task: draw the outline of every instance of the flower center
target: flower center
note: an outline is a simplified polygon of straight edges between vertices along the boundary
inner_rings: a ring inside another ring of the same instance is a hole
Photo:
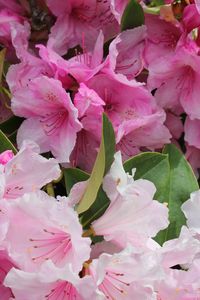
[[[51,290],[49,294],[45,296],[45,299],[48,300],[61,300],[59,299],[66,300],[81,300],[81,298],[78,294],[74,286],[70,283],[66,281],[61,281],[57,283],[56,287]]]
[[[6,186],[6,189],[3,197],[9,199],[14,199],[22,195],[23,194],[22,190],[23,192],[23,187],[21,186]]]
[[[40,123],[42,123],[43,127],[44,130],[46,135],[49,136],[56,134],[60,128],[66,120],[67,116],[67,112],[65,111],[60,111],[58,112],[54,112],[48,113],[40,118]]]
[[[105,275],[105,277],[103,281],[100,285],[99,287],[106,296],[107,299],[110,300],[114,300],[118,299],[116,297],[117,294],[122,294],[126,295],[127,293],[127,289],[130,284],[131,283],[127,283],[123,278],[124,274],[122,273],[118,273],[111,271],[107,271]]]
[[[89,23],[93,20],[95,13],[96,9],[94,5],[94,8],[89,6],[90,5],[83,4],[81,5],[73,8],[71,14],[74,18],[82,22],[86,22]]]
[[[33,262],[38,262],[40,263],[46,260],[50,259],[56,264],[60,263],[68,254],[72,247],[70,235],[64,232],[59,232],[49,231],[45,229],[43,229],[43,234],[44,232],[45,236],[46,237],[37,239],[30,238],[29,240],[33,245],[27,250],[31,253]]]

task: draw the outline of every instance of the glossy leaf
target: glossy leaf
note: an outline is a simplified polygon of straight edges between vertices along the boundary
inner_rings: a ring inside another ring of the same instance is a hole
[[[11,150],[15,153],[17,153],[17,149],[15,147],[4,133],[0,130],[0,153],[2,153],[2,152],[7,150]]]
[[[10,135],[18,129],[21,124],[23,120],[23,119],[16,116],[12,116],[12,117],[5,121],[1,123],[0,124],[0,130],[1,130],[6,134]]]
[[[122,16],[121,23],[121,31],[123,31],[129,29],[130,29],[143,25],[145,21],[143,8],[142,7],[136,0],[130,0],[125,9]]]
[[[101,216],[105,211],[109,205],[110,202],[108,198],[102,188],[101,186],[98,192],[96,199],[89,209],[81,215],[81,216],[80,220],[84,228],[88,228],[92,221],[93,221]],[[75,168],[68,168],[63,170],[65,180],[65,184],[67,192],[69,195],[71,189],[76,182],[84,181],[88,179],[90,175],[87,173],[79,169]]]
[[[70,191],[74,184],[76,184],[78,182],[87,180],[90,176],[91,175],[77,168],[68,168],[63,170],[64,175],[65,185],[67,193],[68,195],[70,192]]]
[[[170,170],[169,166],[168,155],[163,154],[154,152],[145,152],[147,153],[142,153],[128,160],[124,163],[124,168],[126,172],[132,173],[132,169],[136,167],[136,172],[134,178],[137,179],[141,178],[146,179],[151,181],[155,184],[157,191],[155,197],[155,199],[159,200],[161,202],[165,202],[165,198],[168,181],[169,174]]]
[[[184,156],[173,144],[165,146],[163,154],[157,153],[142,153],[125,162],[124,166],[125,170],[131,173],[132,168],[136,168],[135,179],[142,178],[147,179],[151,181],[155,184],[157,191],[154,198],[161,202],[165,202],[169,209],[169,216],[170,224],[168,228],[160,232],[156,238],[157,241],[161,244],[170,239],[178,237],[180,232],[181,227],[185,224],[185,218],[181,210],[181,205],[190,197],[190,193],[198,189],[198,183],[190,165],[189,165]]]
[[[186,223],[185,217],[181,209],[182,204],[190,197],[190,193],[194,191],[199,189],[198,183],[191,167],[187,161],[182,153],[177,149],[175,145],[171,144],[165,147],[163,153],[168,155],[169,159],[170,169],[170,175],[168,181],[166,193],[166,197],[165,202],[168,202],[170,224],[168,228],[160,233],[157,240],[162,244],[164,242],[170,239],[178,237],[180,232],[181,227]]]

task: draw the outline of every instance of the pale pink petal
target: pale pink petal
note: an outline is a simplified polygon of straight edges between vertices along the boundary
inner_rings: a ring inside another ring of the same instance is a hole
[[[39,147],[31,141],[25,141],[20,150],[5,166],[5,186],[4,197],[7,199],[17,198],[25,193],[39,190],[41,188],[46,184],[59,177],[61,172],[58,164],[55,159],[47,159],[39,155]]]
[[[104,299],[99,297],[95,289],[95,285],[91,278],[92,277],[87,276],[81,279],[79,278],[77,274],[72,271],[71,265],[66,265],[65,268],[61,269],[56,268],[51,262],[45,262],[38,273],[30,273],[18,270],[13,268],[8,274],[5,280],[5,285],[11,287],[14,294],[16,300],[27,300],[27,295],[29,295],[29,300],[34,300],[49,299],[47,300],[69,299],[84,300],[93,299],[97,300]]]
[[[110,205],[104,214],[97,220],[93,222],[92,227],[97,235],[103,235],[105,240],[114,242],[118,245],[125,246],[129,242],[135,247],[143,247],[149,238],[154,236],[162,229],[166,228],[168,225],[168,210],[164,205],[152,199],[155,192],[155,186],[149,181],[140,179],[135,181],[132,183],[127,185],[122,194],[115,199]],[[157,211],[158,218],[154,219],[154,212]],[[122,214],[124,218],[121,218]]]
[[[162,247],[159,251],[163,257],[163,259],[162,263],[166,268],[176,266],[176,265],[191,264],[197,253],[199,252],[200,242],[196,239],[193,236],[186,226],[183,226],[181,230],[180,236],[178,238],[170,240],[164,243]]]
[[[77,213],[68,205],[67,199],[63,198],[58,201],[52,197],[49,197],[45,192],[37,192],[39,193],[27,194],[13,202],[10,220],[10,224],[6,241],[9,254],[18,264],[24,270],[31,271],[38,270],[43,263],[47,260],[51,260],[58,267],[64,267],[67,263],[71,263],[74,270],[80,272],[83,262],[89,260],[90,250],[90,238],[82,238],[82,227],[79,222]]]
[[[199,216],[200,212],[200,191],[195,191],[197,192],[193,192],[190,196],[190,199],[185,202],[182,206],[182,210],[184,213],[187,219],[187,224],[190,229],[199,234],[200,234],[200,220]]]

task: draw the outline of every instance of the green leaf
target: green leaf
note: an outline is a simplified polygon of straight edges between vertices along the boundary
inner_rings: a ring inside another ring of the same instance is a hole
[[[109,120],[107,116],[104,113],[103,118],[103,138],[104,142],[105,160],[105,166],[104,175],[107,173],[110,168],[112,164],[114,159],[115,147],[115,136],[112,124]]]
[[[143,8],[141,6],[136,0],[130,0],[125,9],[122,16],[121,23],[121,31],[128,30],[126,29],[130,29],[143,25],[145,21]]]
[[[130,173],[131,174],[133,168],[136,168],[136,172],[134,178],[137,179],[141,178],[146,179],[151,181],[155,184],[157,191],[155,197],[155,199],[159,200],[161,202],[165,202],[166,198],[165,198],[168,181],[170,169],[169,166],[168,155],[163,154],[154,152],[146,152],[138,155],[128,160],[124,163],[124,167],[125,171]]]
[[[0,53],[0,84],[1,84],[3,72],[4,67],[4,63],[6,51],[6,48],[5,48],[1,50]]]
[[[88,210],[83,213],[80,219],[84,229],[89,227],[91,223],[92,222],[103,214],[109,205],[110,202],[102,188],[101,186],[98,192],[97,196],[95,201]],[[87,180],[90,176],[89,174],[79,169],[75,168],[68,168],[63,170],[65,180],[65,184],[68,195],[74,184],[78,182]]]
[[[0,130],[0,153],[3,153],[1,152],[8,150],[12,150],[16,155],[17,151],[17,150],[11,142],[4,133]]]
[[[85,228],[89,227],[92,222],[100,217],[101,217],[108,207],[110,203],[110,201],[106,194],[102,188],[102,185],[99,190],[95,201],[87,211],[83,213],[82,217],[81,218],[81,222],[83,226],[83,228]]]
[[[181,207],[184,202],[189,199],[190,193],[194,191],[199,189],[198,183],[190,165],[189,164],[182,153],[177,149],[175,145],[171,144],[165,147],[163,151],[164,154],[168,154],[170,167],[170,175],[168,179],[167,190],[165,202],[168,202],[170,224],[168,228],[159,233],[158,241],[162,244],[164,241],[178,237],[182,226],[186,223],[185,217],[182,211],[181,212]]]
[[[99,151],[92,171],[90,178],[89,177],[88,185],[84,194],[77,207],[77,212],[80,214],[89,209],[94,202],[96,198],[104,176],[109,169],[114,159],[115,143],[114,131],[111,123],[105,114],[103,114],[103,120],[102,137]]]
[[[167,203],[169,210],[169,216],[170,224],[168,228],[160,232],[156,238],[157,241],[161,244],[170,239],[178,237],[182,226],[186,221],[181,209],[182,204],[190,197],[190,193],[199,189],[198,183],[190,165],[188,163],[183,154],[172,144],[166,146],[164,149],[163,154],[157,153],[148,153],[148,152],[140,154],[125,162],[124,167],[127,172],[131,173],[132,168],[136,168],[135,179],[142,178],[147,179],[153,182],[158,190],[154,198],[162,202]]]
[[[70,191],[74,184],[76,184],[78,182],[87,180],[90,176],[89,174],[77,168],[66,168],[68,169],[64,169],[63,172],[65,181],[65,185],[67,193],[68,195],[70,192]]]
[[[2,130],[5,134],[10,135],[17,130],[23,121],[23,119],[15,116],[10,117],[8,120],[7,120],[1,123],[0,124],[0,130]]]

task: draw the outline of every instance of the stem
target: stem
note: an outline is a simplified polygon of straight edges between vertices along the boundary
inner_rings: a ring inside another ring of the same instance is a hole
[[[91,235],[94,236],[96,235],[94,230],[92,227],[90,228],[83,233],[82,236],[83,237],[90,237]]]

